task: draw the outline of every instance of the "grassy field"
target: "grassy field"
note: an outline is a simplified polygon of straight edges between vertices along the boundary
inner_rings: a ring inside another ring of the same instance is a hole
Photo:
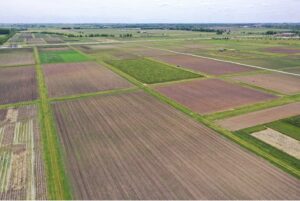
[[[300,116],[295,116],[297,117],[293,117],[286,119],[281,120],[267,124],[266,125],[266,126],[278,131],[283,134],[287,135],[295,139],[300,141]]]
[[[122,71],[130,75],[140,81],[144,83],[150,84],[185,79],[201,77],[201,75],[187,71],[177,68],[160,63],[151,60],[145,59],[138,59],[134,60],[116,60],[108,61],[108,63],[116,67]]]
[[[57,63],[76,62],[80,62],[89,60],[89,58],[73,50],[69,50],[65,51],[41,51],[40,53],[41,63],[45,64],[46,63]]]

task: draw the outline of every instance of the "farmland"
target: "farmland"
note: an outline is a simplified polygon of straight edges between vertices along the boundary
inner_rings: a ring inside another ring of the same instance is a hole
[[[278,120],[292,116],[299,115],[300,113],[300,103],[292,103],[286,105],[275,107],[246,114],[225,119],[219,121],[219,124],[224,127],[231,130],[238,130],[270,122]]]
[[[300,101],[299,56],[300,44],[297,38],[283,38],[278,35],[267,35],[268,30],[281,33],[290,29],[276,29],[256,27],[244,28],[233,25],[197,29],[198,25],[124,25],[110,24],[100,28],[95,25],[50,25],[17,25],[22,27],[0,48],[0,199],[47,199],[54,200],[83,199],[130,199],[134,200],[201,199],[298,199],[300,195],[299,129]],[[221,34],[216,31],[227,31]],[[161,27],[156,30],[152,26]]]
[[[244,76],[234,77],[233,79],[250,84],[251,84],[269,89],[283,93],[288,94],[295,94],[300,93],[300,76],[287,75],[278,73],[270,73],[268,74],[260,74]]]
[[[0,67],[3,66],[10,66],[23,65],[27,65],[34,64],[34,61],[32,49],[21,49],[15,50],[11,49],[7,50],[8,49],[1,50],[0,48]]]
[[[53,105],[57,122],[59,133],[67,158],[67,164],[76,199],[204,199],[226,199],[279,199],[284,191],[286,196],[298,195],[299,182],[291,177],[287,178],[284,174],[263,161],[243,151],[237,146],[217,135],[212,131],[188,118],[184,115],[157,101],[152,97],[141,92],[137,93],[98,97],[77,101],[58,103]],[[103,180],[107,181],[105,185],[101,185]],[[219,187],[212,191],[213,186]],[[247,184],[242,181],[250,180]],[[109,126],[104,122],[111,122]],[[93,176],[93,180],[88,179]],[[288,179],[283,182],[283,178]],[[269,185],[270,181],[273,185]]]
[[[92,62],[86,62],[84,63],[75,63],[51,64],[43,65],[44,70],[50,98],[51,97],[66,96],[84,93],[88,93],[106,90],[110,90],[120,88],[127,88],[132,86],[125,80],[104,67]]]
[[[236,85],[219,80],[213,79],[207,80],[200,80],[182,83],[164,86],[158,87],[157,90],[167,96],[177,101],[196,112],[203,114],[222,111],[231,109],[240,106],[258,102],[270,100],[276,98],[274,95],[264,93],[251,89],[246,88]]]
[[[200,75],[180,69],[175,68],[161,63],[158,63],[154,61],[146,59],[138,59],[136,60],[115,60],[108,62],[112,65],[116,66],[117,68],[130,75],[142,82],[145,83],[149,84],[162,82],[173,81],[183,79],[185,79],[201,77],[201,75]]]
[[[47,192],[43,160],[42,159],[40,135],[37,122],[37,112],[36,107],[32,106],[6,109],[0,112],[3,116],[0,120],[0,176],[1,174],[0,183],[0,199],[9,200],[23,200],[38,199],[38,200],[47,198]]]
[[[0,68],[0,87],[1,85],[0,92],[1,96],[0,99],[0,104],[6,104],[19,102],[26,101],[35,100],[38,96],[36,79],[34,67],[30,66],[32,67],[26,67],[4,68]]]
[[[56,50],[58,51],[53,50],[49,49],[51,50],[41,50],[40,56],[42,64],[43,63],[54,63],[73,62],[78,62],[87,61],[88,59],[87,57],[73,50]]]

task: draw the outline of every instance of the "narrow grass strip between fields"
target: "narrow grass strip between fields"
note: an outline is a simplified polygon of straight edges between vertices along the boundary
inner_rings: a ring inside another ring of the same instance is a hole
[[[39,103],[39,102],[38,98],[37,100],[29,101],[14,103],[0,105],[0,109],[2,109],[15,108],[29,105],[33,105]]]
[[[80,94],[78,95],[67,96],[54,98],[50,98],[49,101],[53,102],[57,102],[73,100],[78,100],[80,99],[92,97],[102,95],[110,95],[115,94],[113,95],[125,93],[134,92],[139,90],[139,88],[134,86],[134,87],[122,89],[118,89],[103,91],[91,93]]]
[[[40,95],[39,108],[39,117],[41,128],[43,148],[43,154],[46,167],[47,178],[48,190],[48,199],[57,200],[64,200],[72,198],[70,184],[69,186],[69,181],[66,175],[65,167],[62,155],[62,151],[60,146],[58,136],[54,124],[54,118],[48,100],[48,95],[47,88],[45,82],[43,72],[40,63],[39,54],[37,49],[35,46],[34,52],[36,63],[36,69],[39,91]]]
[[[162,102],[167,104],[189,116],[198,122],[203,124],[225,137],[235,142],[244,148],[248,150],[265,159],[276,166],[280,168],[284,171],[300,179],[300,171],[297,167],[292,166],[279,158],[274,157],[273,155],[261,149],[257,146],[246,140],[241,138],[233,133],[227,130],[220,127],[213,122],[202,116],[192,111],[186,107],[167,97],[156,91],[147,85],[140,82],[134,78],[127,74],[121,71],[115,67],[100,60],[97,60],[97,62],[102,64],[129,81],[145,91],[147,93],[155,97]],[[262,106],[264,105],[262,102]]]

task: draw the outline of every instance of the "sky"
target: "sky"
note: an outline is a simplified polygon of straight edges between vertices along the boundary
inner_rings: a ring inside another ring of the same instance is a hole
[[[300,22],[300,0],[2,0],[0,8],[0,23],[250,23],[255,22],[259,23],[270,22]]]

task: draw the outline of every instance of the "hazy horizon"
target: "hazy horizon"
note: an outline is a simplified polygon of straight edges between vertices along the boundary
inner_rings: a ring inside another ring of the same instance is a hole
[[[0,23],[100,23],[285,23],[300,23],[300,0],[266,0],[262,1],[258,0],[167,0],[163,1],[157,0],[133,0],[129,1],[123,0],[97,1],[99,0],[43,0],[42,2],[37,0],[12,0],[3,2],[0,8]]]

